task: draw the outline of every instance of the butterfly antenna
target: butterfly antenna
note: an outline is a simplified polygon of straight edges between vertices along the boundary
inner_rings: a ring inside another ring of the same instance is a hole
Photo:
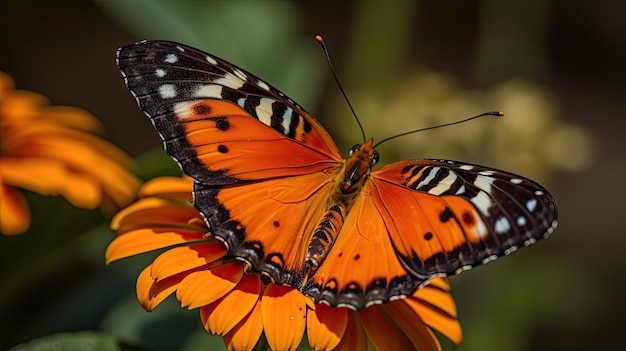
[[[471,117],[461,120],[434,126],[415,130],[410,131],[389,137],[380,141],[374,145],[374,148],[385,142],[389,141],[396,138],[410,134],[439,128],[454,125],[463,123],[480,117],[487,116],[504,116],[504,112],[500,111],[490,111]]]
[[[328,50],[324,41],[321,35],[316,35],[315,38],[322,48],[324,52],[328,64],[335,81],[339,88],[351,111],[357,122],[362,134],[363,144],[366,140],[365,137],[365,133],[361,123],[357,116],[355,111],[346,94],[336,74],[331,61]]]

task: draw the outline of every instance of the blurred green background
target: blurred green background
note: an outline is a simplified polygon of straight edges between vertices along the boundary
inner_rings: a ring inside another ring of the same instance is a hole
[[[379,140],[396,133],[451,121],[490,110],[504,110],[508,115],[501,120],[482,119],[465,125],[412,135],[380,147],[383,163],[404,157],[450,158],[504,169],[537,179],[555,195],[560,207],[560,225],[550,239],[483,267],[451,279],[465,338],[459,350],[564,350],[615,349],[623,344],[618,337],[626,326],[623,316],[626,311],[624,277],[626,235],[620,218],[624,210],[626,86],[626,3],[615,1],[552,0],[476,1],[332,1],[153,1],[5,0],[0,7],[0,69],[15,78],[17,88],[44,93],[56,105],[81,106],[97,116],[106,125],[107,138],[138,158],[139,174],[145,179],[164,174],[177,174],[177,167],[164,155],[159,138],[124,86],[115,65],[116,47],[145,38],[174,40],[211,52],[265,79],[303,105],[327,127],[343,151],[360,140],[360,134],[330,75],[314,34],[325,36],[335,67],[368,133]],[[74,209],[63,199],[27,194],[33,215],[32,230],[18,237],[0,237],[0,349],[54,333],[95,330],[106,334],[81,336],[107,339],[108,335],[134,346],[152,350],[213,349],[223,343],[202,331],[198,313],[185,311],[171,298],[151,313],[144,312],[134,297],[135,278],[151,258],[147,255],[104,266],[104,249],[114,236],[100,212]]]

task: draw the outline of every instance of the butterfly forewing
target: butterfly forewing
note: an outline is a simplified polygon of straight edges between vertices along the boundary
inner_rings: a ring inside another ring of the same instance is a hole
[[[127,86],[137,100],[140,107],[149,117],[164,141],[166,149],[180,164],[184,171],[194,179],[206,184],[223,184],[276,176],[259,171],[265,169],[291,168],[302,174],[318,171],[341,161],[341,155],[327,132],[302,108],[273,87],[247,72],[216,57],[177,43],[162,41],[145,41],[123,47],[118,52],[117,60]],[[268,160],[267,164],[259,163],[259,160]],[[279,156],[284,152],[292,157]],[[242,150],[245,145],[252,149]]]
[[[398,256],[408,269],[417,277],[426,278],[443,273],[447,275],[455,274],[512,252],[520,247],[529,245],[549,235],[557,225],[557,209],[555,200],[543,187],[528,179],[509,173],[479,166],[443,160],[416,160],[396,163],[383,167],[372,174],[380,207],[385,209],[387,225]]]

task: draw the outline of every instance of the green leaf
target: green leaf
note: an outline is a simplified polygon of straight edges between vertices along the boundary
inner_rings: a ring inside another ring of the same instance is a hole
[[[117,340],[112,336],[106,334],[87,331],[84,332],[64,333],[47,336],[13,347],[10,351],[53,351],[57,350],[70,351],[105,351],[128,350],[144,350],[124,343]]]

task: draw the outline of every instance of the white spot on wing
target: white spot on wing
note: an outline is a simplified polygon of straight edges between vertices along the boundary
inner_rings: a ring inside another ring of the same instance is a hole
[[[463,266],[462,266],[456,270],[455,270],[454,274],[459,274],[465,271],[473,269],[471,265],[465,265]]]
[[[509,222],[507,218],[502,216],[496,220],[494,230],[495,228],[496,233],[501,234],[507,233],[510,229],[511,227]]]
[[[198,85],[193,95],[196,97],[201,98],[217,98],[221,99],[222,97],[222,86],[213,84],[205,84],[201,85]]]
[[[222,77],[213,81],[212,83],[222,85],[233,89],[237,89],[242,88],[245,82],[238,77],[232,74],[228,73],[227,73]]]
[[[255,109],[257,116],[260,121],[268,126],[271,126],[272,106],[272,104],[275,100],[267,98],[262,98],[259,105]]]
[[[526,220],[523,216],[519,216],[521,217],[518,217],[517,221],[517,225],[520,226],[525,226],[526,224]]]
[[[426,178],[418,184],[417,185],[415,188],[419,188],[423,186],[428,184],[435,176],[440,169],[439,167],[434,167],[430,169],[428,174]]]
[[[178,118],[181,119],[185,119],[190,117],[193,116],[191,108],[191,106],[195,104],[197,102],[195,101],[184,101],[186,102],[181,102],[174,104],[173,109],[173,111]]]
[[[482,191],[480,191],[476,196],[469,200],[480,210],[481,214],[482,212],[485,216],[489,216],[488,209],[492,206],[492,202],[491,199],[486,192]]]
[[[155,71],[155,75],[160,78],[164,77],[166,75],[166,71],[163,69],[157,68]]]
[[[449,172],[447,176],[438,183],[435,187],[428,191],[429,194],[438,195],[439,195],[450,189],[450,187],[454,182],[457,178],[457,177],[454,173],[450,172]]]
[[[459,167],[460,169],[469,171],[473,169],[474,167],[475,166],[467,165],[463,165]]]
[[[482,171],[478,173],[481,175],[487,176],[491,176],[495,173],[492,171]]]
[[[526,204],[526,208],[531,212],[532,212],[536,209],[537,201],[536,199],[530,199]]]
[[[519,184],[523,182],[523,180],[518,178],[512,178],[511,177],[510,182],[514,184]]]
[[[474,228],[476,236],[480,238],[481,238],[485,237],[488,233],[487,227],[486,227],[484,223],[480,218],[477,222],[476,227]]]
[[[477,176],[477,177],[474,182],[474,186],[475,185],[480,189],[488,193],[491,193],[491,190],[492,184],[494,180],[493,178],[489,178],[482,176]]]
[[[207,62],[208,62],[213,65],[217,65],[218,62],[213,58],[210,56],[206,56],[206,58]]]
[[[291,123],[293,110],[292,109],[288,107],[285,111],[282,118],[283,119],[282,123],[282,127],[283,125],[285,135],[288,135],[290,131],[290,125]]]
[[[166,55],[164,62],[169,63],[174,63],[178,62],[179,57],[175,54],[169,53],[171,54]]]
[[[182,52],[185,52],[185,49],[184,48],[180,46],[176,46],[177,49]]]
[[[256,82],[258,86],[267,91],[271,90],[270,89],[268,85],[264,82],[260,80],[256,80],[258,81]]]
[[[237,104],[241,107],[243,108],[245,105],[245,103],[246,99],[244,98],[240,98],[238,99],[237,100]]]
[[[516,246],[511,246],[511,247],[505,250],[504,253],[506,255],[508,255],[518,250],[518,247]]]
[[[389,297],[389,301],[393,301],[403,299],[407,297],[407,295],[397,295]]]
[[[235,75],[241,79],[245,81],[247,80],[247,75],[240,70],[238,69],[233,69],[233,71],[234,75]]]
[[[497,259],[498,257],[496,255],[492,255],[490,256],[489,256],[482,260],[482,264],[486,264],[492,261]]]
[[[176,86],[172,84],[164,84],[160,86],[159,85],[158,90],[159,96],[163,99],[168,99],[173,98],[177,96]]]
[[[543,191],[537,190],[536,192],[535,190],[535,195],[537,196],[541,196],[545,193]]]
[[[470,200],[485,216],[489,216],[488,210],[492,205],[492,201],[489,195],[491,192],[492,184],[494,179],[481,176],[477,176],[474,183],[478,188],[482,190],[476,196]]]
[[[455,195],[459,195],[465,193],[465,186],[463,183],[460,188],[456,191]]]

